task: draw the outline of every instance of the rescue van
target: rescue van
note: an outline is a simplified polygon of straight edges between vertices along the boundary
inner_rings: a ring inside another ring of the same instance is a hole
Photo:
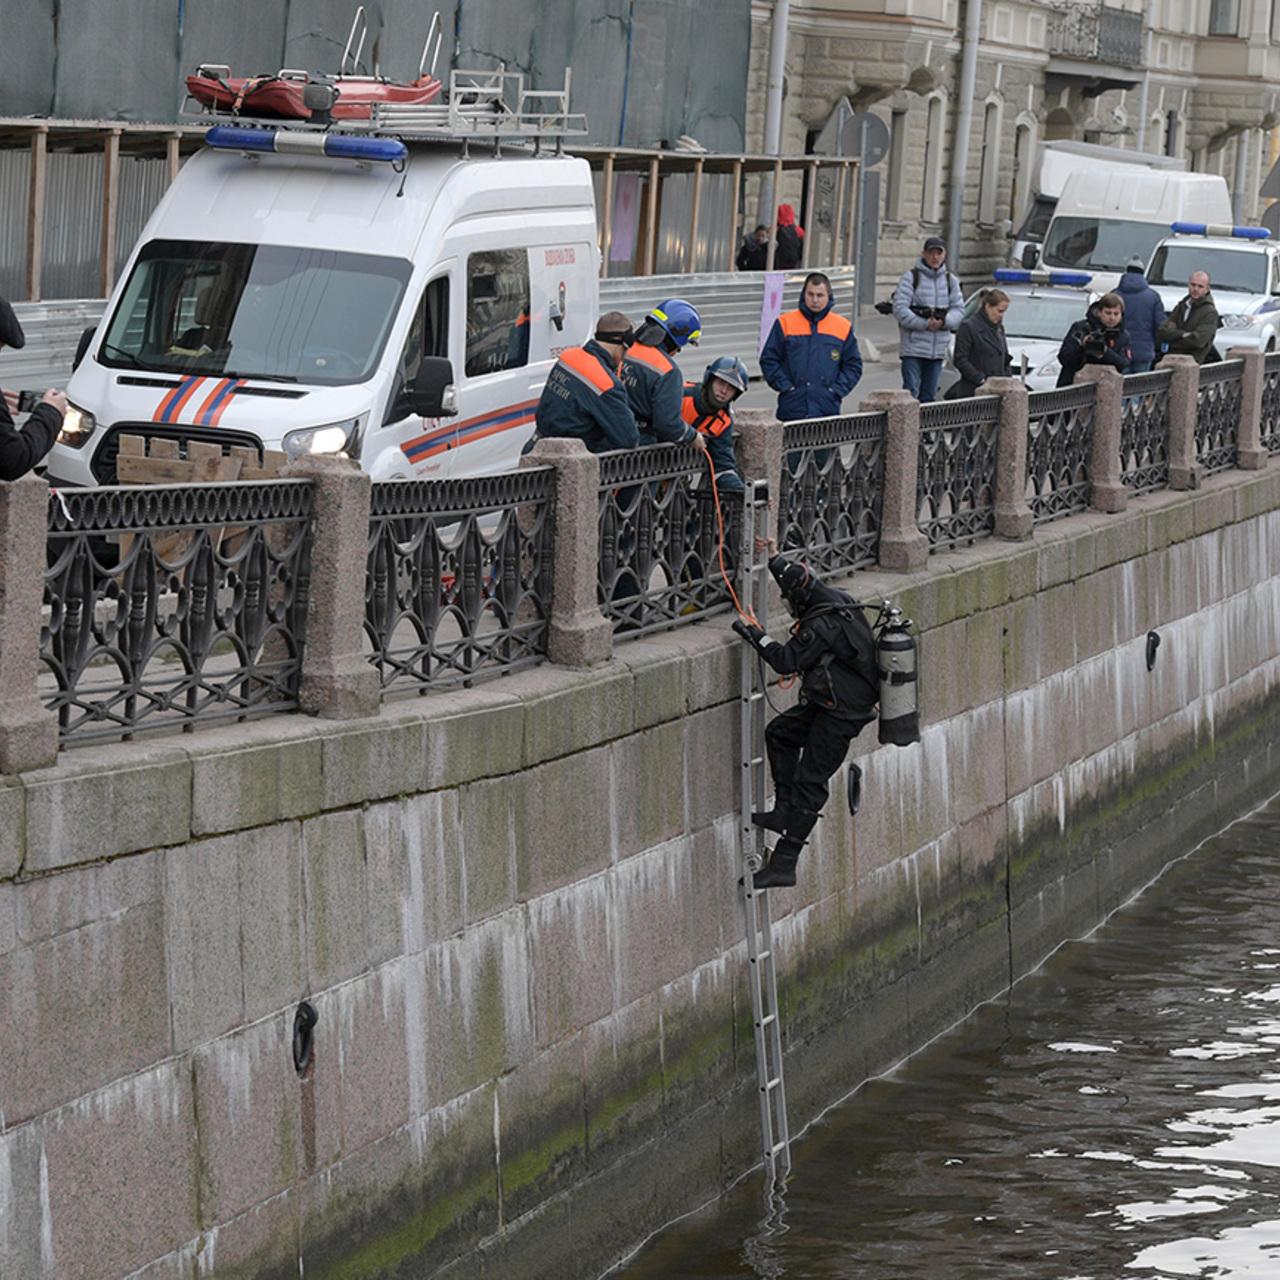
[[[503,87],[476,90],[474,73],[454,73],[449,103],[375,114],[366,128],[343,132],[311,125],[217,124],[179,174],[147,223],[66,388],[71,407],[47,465],[51,482],[79,486],[114,483],[121,434],[218,443],[284,450],[285,454],[345,453],[377,479],[490,474],[515,467],[548,372],[559,352],[589,339],[598,307],[598,247],[593,186],[587,161],[558,153],[558,138],[586,128],[567,113],[567,85],[558,109],[535,115],[524,101],[554,96],[517,87],[518,104],[499,110]]]

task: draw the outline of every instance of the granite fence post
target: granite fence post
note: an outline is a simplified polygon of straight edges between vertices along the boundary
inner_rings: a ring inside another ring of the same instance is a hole
[[[348,459],[330,455],[300,457],[281,470],[280,477],[309,479],[314,487],[314,531],[307,624],[300,685],[300,709],[310,714],[338,721],[376,715],[380,705],[379,675],[362,650],[371,498],[371,478]]]
[[[1263,445],[1261,436],[1262,402],[1265,377],[1265,354],[1257,349],[1237,347],[1228,351],[1228,359],[1242,359],[1241,412],[1237,438],[1237,468],[1241,470],[1259,470],[1267,464],[1268,452]]]
[[[1169,396],[1169,488],[1175,490],[1190,490],[1199,488],[1203,468],[1198,461],[1195,435],[1198,405],[1199,365],[1194,358],[1186,355],[1170,355],[1161,360],[1160,367],[1170,367],[1174,371]]]
[[[1087,365],[1076,374],[1075,384],[1091,382],[1095,383],[1090,507],[1110,514],[1124,511],[1128,506],[1129,492],[1122,480],[1121,449],[1123,414],[1123,380],[1120,374],[1108,365]]]
[[[983,392],[998,394],[1001,399],[997,445],[995,503],[995,535],[1003,539],[1022,540],[1031,536],[1035,519],[1026,499],[1028,435],[1028,390],[1019,378],[993,378],[984,383]]]
[[[579,668],[612,658],[613,630],[609,621],[601,612],[598,601],[599,565],[599,507],[600,463],[578,439],[540,438],[532,451],[521,460],[521,466],[550,465],[555,469],[553,505],[554,513],[554,545],[551,611],[547,652],[552,663]]]
[[[772,410],[758,409],[741,409],[734,413],[734,429],[738,439],[739,460],[744,481],[749,485],[754,480],[767,480],[769,497],[772,505],[769,522],[771,536],[777,537],[782,515],[780,500],[783,459],[783,444],[785,427]]]
[[[897,572],[915,572],[925,567],[929,556],[929,543],[917,523],[920,425],[920,405],[907,391],[882,390],[869,393],[862,402],[861,411],[886,412],[884,487],[879,557],[879,567]]]
[[[56,714],[42,706],[38,689],[39,661],[49,488],[44,480],[29,474],[13,482],[0,482],[0,774],[12,774],[53,764],[58,754],[58,724]]]

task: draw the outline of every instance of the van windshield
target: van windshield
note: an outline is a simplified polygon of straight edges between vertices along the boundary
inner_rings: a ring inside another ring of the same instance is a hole
[[[1054,218],[1048,229],[1042,257],[1043,265],[1098,271],[1124,272],[1129,261],[1137,255],[1147,262],[1157,243],[1168,235],[1168,223],[1157,224],[1126,220],[1085,217],[1060,216]]]
[[[360,382],[373,375],[413,268],[407,260],[302,247],[159,240],[144,245],[100,345],[98,359],[107,366],[187,374],[203,374],[332,385]]]
[[[1269,259],[1265,251],[1208,246],[1189,240],[1164,246],[1156,252],[1147,275],[1148,282],[1153,285],[1185,287],[1193,271],[1208,272],[1213,293],[1234,292],[1260,294],[1269,293],[1268,269]]]

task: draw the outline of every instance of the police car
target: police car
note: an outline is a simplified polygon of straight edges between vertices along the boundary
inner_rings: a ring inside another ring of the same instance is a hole
[[[1270,352],[1280,346],[1280,247],[1265,228],[1172,223],[1172,234],[1155,247],[1145,276],[1159,295],[1167,313],[1186,295],[1188,279],[1193,271],[1202,270],[1209,274],[1211,293],[1221,319],[1216,348],[1221,356],[1236,346]]]
[[[993,273],[994,284],[1009,296],[1011,302],[1002,321],[1013,366],[1013,375],[1021,377],[1030,391],[1055,388],[1060,369],[1057,354],[1071,324],[1083,318],[1095,294],[1089,290],[1093,276],[1085,271],[1001,268]],[[978,308],[982,291],[976,291],[968,300],[965,307],[966,318]]]

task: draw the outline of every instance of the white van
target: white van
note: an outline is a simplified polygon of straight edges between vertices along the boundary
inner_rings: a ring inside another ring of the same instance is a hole
[[[513,149],[468,159],[460,145],[287,128],[217,126],[183,169],[147,224],[66,391],[72,409],[47,464],[51,482],[79,486],[114,483],[121,434],[282,449],[289,454],[346,452],[377,479],[491,474],[515,466],[547,374],[560,351],[588,340],[597,315],[599,254],[591,173],[585,159]]]
[[[1172,222],[1231,223],[1231,200],[1225,180],[1219,175],[1171,172],[1116,172],[1077,170],[1067,178],[1045,236],[1041,266],[1091,271],[1094,291],[1105,292],[1114,289],[1130,260],[1137,256],[1147,263],[1156,245],[1168,234]]]
[[[1079,142],[1067,139],[1053,139],[1040,143],[1031,171],[1029,184],[1030,194],[1025,213],[1016,231],[1010,229],[1009,236],[1013,243],[1010,255],[1011,265],[1022,267],[1033,267],[1048,226],[1068,177],[1078,170],[1118,172],[1123,171],[1185,171],[1186,163],[1184,159],[1122,149],[1117,146]]]

